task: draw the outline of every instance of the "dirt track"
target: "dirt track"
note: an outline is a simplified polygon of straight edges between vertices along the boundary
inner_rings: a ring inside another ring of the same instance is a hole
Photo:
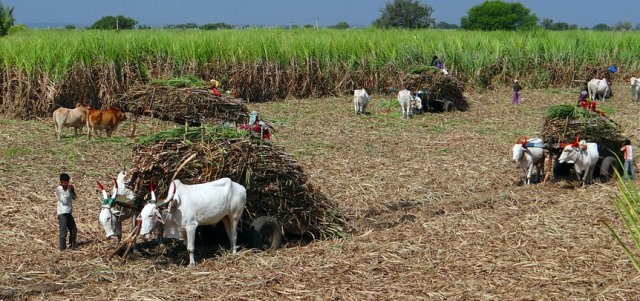
[[[516,184],[519,175],[510,161],[510,147],[520,135],[535,136],[541,132],[545,106],[577,100],[577,89],[530,91],[525,88],[523,105],[510,105],[510,90],[468,95],[470,109],[466,112],[421,115],[404,121],[388,96],[373,95],[369,116],[354,117],[351,98],[308,99],[249,105],[276,126],[275,141],[281,144],[304,165],[312,183],[330,198],[341,204],[349,221],[347,238],[313,242],[305,246],[293,246],[266,253],[243,251],[232,257],[229,252],[195,252],[199,264],[191,270],[183,264],[188,259],[185,250],[169,256],[135,257],[127,263],[105,260],[113,242],[103,241],[103,232],[97,221],[99,206],[94,180],[109,181],[131,156],[130,122],[123,125],[114,138],[89,142],[84,136],[73,139],[67,130],[63,142],[56,142],[50,120],[17,121],[0,118],[0,199],[3,222],[0,226],[2,240],[0,294],[10,300],[130,300],[222,299],[229,300],[391,300],[500,300],[635,299],[638,273],[601,222],[611,221],[616,229],[623,229],[609,200],[618,192],[614,183],[597,184],[585,189],[574,189],[576,183],[564,181],[524,187]],[[69,171],[81,197],[73,206],[79,230],[80,249],[57,252],[57,225],[53,192],[60,172]],[[625,84],[614,85],[615,98],[599,107],[615,109],[611,116],[639,146],[638,103],[631,103]],[[139,132],[149,132],[149,119],[139,126]]]

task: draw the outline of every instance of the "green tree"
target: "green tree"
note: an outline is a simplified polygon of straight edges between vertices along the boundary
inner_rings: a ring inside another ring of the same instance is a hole
[[[459,29],[460,26],[456,24],[452,24],[445,22],[439,22],[436,24],[436,28],[441,29]]]
[[[200,26],[199,28],[203,30],[209,30],[228,29],[232,29],[234,28],[232,25],[222,22],[218,23],[208,23]]]
[[[461,27],[468,30],[505,30],[528,29],[535,28],[539,18],[535,14],[531,14],[530,10],[518,2],[509,3],[498,0],[496,1],[486,1],[481,4],[475,6],[470,9],[466,17],[461,18]]]
[[[611,30],[611,27],[606,24],[602,23],[600,23],[596,25],[591,28],[596,31],[607,31]]]
[[[197,29],[198,27],[199,26],[195,23],[185,23],[181,24],[169,25],[165,26],[166,29]]]
[[[138,22],[133,19],[125,17],[121,15],[116,16],[105,16],[100,19],[93,24],[89,29],[101,29],[105,30],[124,29],[133,29]]]
[[[631,22],[627,21],[621,21],[617,23],[616,23],[614,27],[616,31],[629,31],[633,27]]]
[[[328,27],[328,28],[335,29],[346,29],[350,28],[350,26],[347,22],[341,21],[343,22],[339,22],[334,25]]]
[[[2,2],[0,0],[0,37],[8,34],[9,30],[14,24],[15,20],[13,16],[13,12],[14,8],[10,6],[3,6]]]
[[[70,30],[72,30],[76,29],[76,26],[72,24],[68,24],[70,25],[66,25],[65,24],[64,29]]]
[[[554,23],[553,19],[548,18],[544,18],[541,23],[541,26],[545,29],[550,30],[552,27]]]
[[[387,2],[384,8],[379,9],[382,15],[371,24],[375,27],[382,28],[424,28],[435,27],[435,20],[432,16],[433,10],[429,5],[421,5],[418,1],[406,0],[394,0],[394,2]]]

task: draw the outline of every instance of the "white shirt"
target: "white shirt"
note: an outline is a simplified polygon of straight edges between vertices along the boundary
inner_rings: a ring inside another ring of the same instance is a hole
[[[57,215],[63,214],[72,213],[72,201],[76,198],[76,194],[69,189],[65,191],[62,186],[58,186],[55,193],[57,200]]]

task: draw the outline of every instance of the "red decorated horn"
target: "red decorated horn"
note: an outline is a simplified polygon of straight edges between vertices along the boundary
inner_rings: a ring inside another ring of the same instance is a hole
[[[100,190],[104,190],[104,186],[98,181],[97,180],[98,187],[99,185]]]
[[[150,191],[154,191],[154,187],[152,182],[151,180],[149,184],[150,190]]]
[[[576,137],[573,143],[572,144],[573,147],[577,147],[579,144],[579,136],[576,136]]]
[[[176,192],[176,186],[174,181],[173,185],[174,187],[173,192],[174,196]]]
[[[520,136],[517,141],[516,144],[520,144],[522,140],[523,141],[524,140],[523,144],[524,143],[526,143],[527,139],[527,137],[525,136]]]
[[[116,188],[118,188],[118,185],[116,179],[113,179],[115,187]]]

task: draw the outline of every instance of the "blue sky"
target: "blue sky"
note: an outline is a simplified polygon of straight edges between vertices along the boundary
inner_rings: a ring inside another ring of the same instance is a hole
[[[207,0],[0,0],[4,6],[13,6],[16,22],[26,24],[66,24],[89,25],[106,15],[123,15],[138,21],[140,25],[160,26],[172,24],[193,23],[199,24],[223,22],[235,25],[261,25],[266,26],[315,24],[317,19],[319,26],[328,26],[344,21],[353,26],[367,26],[380,16],[380,10],[388,0],[229,0],[225,1]],[[634,0],[522,0],[506,2],[520,2],[540,18],[550,18],[557,22],[565,22],[583,27],[592,27],[600,22],[611,26],[620,21],[629,21],[634,26],[640,22],[640,17]],[[460,24],[460,18],[466,16],[468,9],[481,3],[485,0],[429,0],[418,2],[431,6],[434,10],[433,16],[437,21]]]

